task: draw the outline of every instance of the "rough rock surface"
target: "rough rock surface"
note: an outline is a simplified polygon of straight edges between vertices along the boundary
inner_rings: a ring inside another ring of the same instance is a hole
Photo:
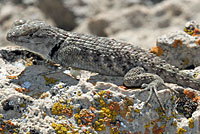
[[[198,25],[195,21],[191,21],[187,23],[186,22],[185,33],[184,31],[180,31],[174,32],[167,34],[161,36],[157,38],[156,47],[152,47],[154,48],[152,50],[150,50],[159,56],[164,59],[169,63],[181,69],[188,68],[186,69],[193,68],[199,66],[200,66],[199,52],[200,50],[200,30],[199,23]],[[155,49],[156,51],[156,52],[154,51]]]
[[[27,134],[35,134],[39,133],[43,134],[66,133],[80,133],[119,134],[160,133],[197,134],[200,130],[199,126],[200,108],[198,103],[200,92],[187,88],[187,89],[173,84],[165,83],[167,87],[159,87],[159,94],[166,109],[165,113],[161,111],[160,106],[154,97],[146,107],[144,103],[149,94],[148,92],[139,93],[140,89],[123,89],[122,82],[123,78],[110,77],[97,75],[83,70],[66,70],[64,75],[63,71],[56,72],[61,68],[49,63],[40,56],[18,47],[0,48],[0,133]],[[193,19],[200,23],[200,15],[199,0],[99,0],[63,0],[64,3],[59,10],[53,9],[58,16],[50,14],[46,9],[49,5],[44,4],[42,8],[37,5],[38,0],[0,0],[0,46],[12,45],[5,40],[6,33],[16,19],[39,19],[47,22],[47,23],[67,29],[69,25],[61,25],[67,21],[60,13],[64,10],[69,11],[73,18],[68,21],[76,25],[72,26],[73,31],[94,34],[100,36],[108,36],[113,38],[126,40],[142,47],[149,48],[156,45],[156,37],[170,32],[174,33],[161,36],[168,40],[168,37],[172,37],[172,43],[177,36],[189,42],[199,37],[194,37],[182,32],[174,32],[182,30],[185,22]],[[197,50],[191,50],[192,53],[188,53],[188,49],[193,49],[193,47],[184,47],[180,49],[170,48],[166,47],[162,50],[166,50],[162,56],[172,63],[180,68],[184,68],[190,65],[199,66],[198,55]],[[183,72],[200,80],[200,67],[197,67],[193,70],[183,70]],[[173,56],[177,53],[187,54],[191,54],[187,63],[187,66],[183,66],[182,57],[180,54],[176,60]],[[168,87],[178,90],[180,94],[176,96],[170,91]],[[171,54],[171,58],[166,58],[167,54]],[[168,42],[168,47],[173,44]],[[161,43],[164,38],[160,38]],[[197,45],[194,49],[199,49]],[[61,2],[58,0],[54,2]]]
[[[110,133],[122,134],[135,133],[174,133],[176,132],[180,134],[183,132],[189,133],[198,133],[199,129],[199,124],[200,108],[190,104],[194,103],[197,104],[193,99],[198,99],[199,92],[191,90],[186,90],[174,84],[165,84],[172,89],[178,89],[182,96],[176,96],[166,87],[160,87],[159,95],[166,108],[165,114],[161,109],[156,99],[152,99],[146,107],[144,103],[149,94],[148,92],[139,93],[140,89],[125,89],[121,87],[122,78],[103,76],[92,76],[92,74],[86,71],[81,72],[81,73],[65,71],[68,72],[69,76],[61,72],[53,72],[59,69],[58,67],[51,64],[46,61],[40,56],[19,47],[7,47],[0,50],[0,107],[0,126],[4,125],[4,128],[0,128],[0,131],[6,133],[41,133],[46,134],[50,133],[54,134],[76,132],[107,134]],[[76,80],[70,76],[82,75]],[[191,93],[193,98],[189,98]],[[192,114],[188,112],[192,110]],[[186,96],[186,91],[189,92]]]
[[[163,54],[161,56],[162,58],[167,60],[170,63],[180,68],[183,68],[196,67],[200,65],[199,54],[200,49],[199,44],[200,36],[195,37],[191,36],[184,32],[180,32],[174,32],[167,35],[164,35],[157,39],[157,46],[161,48],[163,50]]]

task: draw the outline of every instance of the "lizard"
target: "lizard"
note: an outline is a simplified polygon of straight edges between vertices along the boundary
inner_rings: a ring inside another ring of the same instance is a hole
[[[65,30],[49,25],[42,21],[36,20],[25,20],[22,19],[15,21],[13,26],[7,34],[7,40],[24,47],[34,52],[36,52],[42,55],[47,59],[59,64],[64,67],[72,67],[90,71],[98,73],[102,75],[115,76],[119,76],[124,77],[123,79],[124,86],[128,88],[135,87],[145,87],[141,92],[146,91],[151,91],[145,103],[146,105],[151,98],[153,93],[155,93],[157,99],[162,109],[164,110],[164,107],[157,93],[157,88],[165,82],[174,83],[186,87],[190,87],[196,90],[200,90],[200,81],[181,73],[179,69],[169,64],[164,60],[146,50],[125,41],[112,39],[107,37],[99,37],[92,35],[65,31]]]

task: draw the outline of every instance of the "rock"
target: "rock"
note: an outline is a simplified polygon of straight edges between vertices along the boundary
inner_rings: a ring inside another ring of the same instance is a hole
[[[199,66],[200,66],[199,53],[200,49],[199,45],[200,45],[200,28],[196,23],[192,23],[195,21],[190,21],[192,22],[188,22],[185,29],[187,31],[185,32],[182,31],[170,33],[162,36],[157,39],[157,46],[156,48],[161,52],[159,55],[159,52],[157,53],[156,54],[167,61],[169,63],[181,69],[188,68],[193,68]],[[196,31],[193,30],[197,29],[196,30]],[[187,32],[188,30],[188,33],[185,33]],[[192,35],[193,33],[193,37]]]
[[[170,88],[182,93],[180,98],[179,96],[175,97],[173,93],[166,87],[159,87],[160,91],[158,93],[167,110],[165,114],[162,110],[155,97],[151,99],[149,105],[144,105],[144,102],[150,93],[146,92],[139,94],[140,89],[126,89],[119,87],[121,79],[116,77],[100,76],[96,77],[93,82],[92,76],[88,82],[84,79],[76,80],[59,72],[50,73],[56,68],[50,64],[46,63],[44,59],[37,54],[28,51],[19,47],[8,47],[0,49],[0,61],[1,65],[0,70],[0,83],[2,84],[0,92],[0,124],[5,126],[2,131],[7,131],[11,133],[59,133],[68,133],[76,131],[80,133],[86,132],[95,133],[112,133],[113,131],[119,133],[143,133],[150,132],[155,133],[159,132],[166,133],[179,133],[186,130],[189,133],[195,133],[199,128],[198,124],[200,113],[194,100],[194,96],[197,99],[200,92],[192,90],[185,90],[175,84],[165,84]],[[192,98],[188,98],[187,95],[190,95],[193,94]],[[115,80],[116,84],[112,84]],[[177,109],[181,114],[176,111]],[[188,109],[190,113],[187,113]],[[186,119],[183,114],[187,117]]]
[[[170,0],[166,0],[168,1],[163,1],[153,6],[154,7],[143,5],[133,4],[130,6],[124,5],[118,6],[121,1],[111,4],[107,4],[104,9],[100,9],[95,15],[95,13],[88,19],[84,20],[76,27],[74,31],[77,32],[94,34],[100,36],[107,36],[112,38],[125,40],[132,43],[145,48],[150,48],[155,45],[156,37],[157,37],[170,31],[176,31],[181,29],[183,25],[188,21],[186,20],[193,18],[195,19],[199,17],[194,17],[194,14],[190,11],[199,12],[199,9],[195,6],[199,4],[200,1],[194,0],[191,5],[186,5],[179,0],[175,2]],[[102,4],[104,3],[99,3]]]
[[[69,30],[69,31],[75,28],[76,24],[75,19],[76,19],[74,14],[73,13],[69,8],[65,7],[65,4],[60,0],[38,0],[37,2],[37,6],[42,10],[45,15],[49,17],[56,23],[57,27],[67,30]]]
[[[131,7],[127,9],[124,9],[119,12],[119,14],[117,14],[115,13],[119,11],[117,10],[112,10],[105,13],[98,14],[98,15],[90,19],[85,23],[82,24],[84,24],[83,27],[87,28],[89,29],[85,31],[89,31],[92,34],[98,33],[96,34],[102,33],[102,35],[110,35],[123,31],[130,29],[137,29],[141,27],[145,23],[144,18],[148,13],[150,11],[143,6],[140,6],[136,7]],[[85,32],[78,30],[80,29],[82,30],[81,25],[79,27],[75,29],[75,31],[80,32]],[[84,25],[88,25],[86,27]]]

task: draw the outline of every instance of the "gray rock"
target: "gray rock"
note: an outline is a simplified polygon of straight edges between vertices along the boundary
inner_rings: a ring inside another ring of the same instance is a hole
[[[0,91],[0,125],[9,119],[14,125],[11,127],[5,127],[6,130],[12,133],[25,133],[30,132],[47,134],[48,133],[54,134],[59,130],[64,133],[66,127],[68,133],[76,130],[81,134],[85,129],[89,132],[94,133],[110,133],[114,130],[120,133],[125,132],[134,133],[141,132],[141,133],[158,131],[168,133],[174,133],[182,131],[186,131],[189,133],[196,133],[199,127],[198,123],[200,114],[199,108],[193,113],[191,118],[187,119],[181,114],[176,113],[176,101],[182,99],[185,95],[180,98],[176,97],[170,92],[169,88],[176,89],[181,93],[184,89],[174,84],[165,84],[169,87],[159,87],[162,90],[158,92],[158,94],[167,109],[166,114],[159,110],[159,105],[156,99],[152,99],[148,105],[144,106],[144,102],[148,96],[148,92],[143,92],[142,94],[138,94],[141,89],[124,89],[114,84],[110,83],[113,80],[119,84],[120,79],[111,77],[99,76],[101,80],[93,81],[87,82],[85,78],[78,81],[70,77],[57,72],[47,74],[53,70],[50,64],[42,64],[44,60],[38,55],[18,47],[0,48],[0,61],[1,65],[0,72],[0,81],[3,85]],[[8,79],[8,76],[20,75],[17,79]],[[30,66],[32,61],[39,64]],[[86,118],[90,119],[89,124],[86,122]],[[199,95],[199,92],[191,90],[191,91]],[[186,97],[185,101],[192,100],[187,98]],[[85,127],[81,127],[78,125],[85,125]],[[183,103],[182,101],[179,105]],[[70,109],[72,110],[70,114]],[[181,111],[182,109],[177,109]]]
[[[199,44],[200,37],[198,36],[192,36],[182,31],[178,31],[180,32],[175,32],[167,34],[162,36],[157,39],[157,47],[159,47],[163,51],[161,55],[161,57],[167,61],[169,63],[181,69],[188,68],[193,68],[199,66],[200,66],[199,53],[200,49]]]
[[[56,23],[57,27],[67,30],[71,30],[75,28],[76,24],[75,19],[76,19],[74,14],[69,8],[65,7],[65,4],[60,0],[38,0],[37,2],[37,6],[42,10],[45,15],[49,17]]]

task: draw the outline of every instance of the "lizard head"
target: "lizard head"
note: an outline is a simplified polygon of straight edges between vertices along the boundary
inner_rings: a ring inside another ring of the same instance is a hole
[[[44,57],[48,58],[48,55],[51,50],[53,46],[52,39],[50,36],[47,36],[49,27],[52,27],[48,25],[41,21],[35,20],[18,20],[16,21],[15,21],[13,26],[7,34],[7,40],[13,42],[17,45],[24,47],[43,55]]]

